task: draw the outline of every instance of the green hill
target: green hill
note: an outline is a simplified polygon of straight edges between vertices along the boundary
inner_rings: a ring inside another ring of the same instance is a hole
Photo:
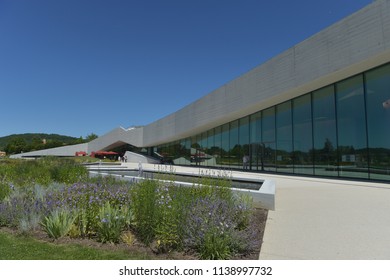
[[[24,134],[15,134],[3,137],[0,137],[0,151],[4,151],[8,154],[12,154],[37,150],[52,148],[67,145],[77,144],[86,142],[82,137],[78,138],[56,134],[34,133],[26,133]]]

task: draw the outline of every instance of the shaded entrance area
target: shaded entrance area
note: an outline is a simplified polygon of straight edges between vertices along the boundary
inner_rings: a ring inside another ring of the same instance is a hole
[[[119,154],[115,152],[111,151],[96,151],[91,153],[91,157],[102,159],[118,160]]]

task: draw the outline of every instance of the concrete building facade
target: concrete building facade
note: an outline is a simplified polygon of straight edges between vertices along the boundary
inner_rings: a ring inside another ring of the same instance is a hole
[[[159,157],[163,161],[175,164],[238,169],[245,169],[253,171],[327,177],[390,181],[390,10],[390,0],[378,0],[300,43],[178,111],[146,126],[128,129],[118,128],[89,143],[86,148],[89,152],[102,149],[113,149],[126,144],[140,148],[149,156]]]

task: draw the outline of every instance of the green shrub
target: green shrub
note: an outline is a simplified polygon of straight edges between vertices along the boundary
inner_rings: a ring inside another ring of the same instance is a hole
[[[134,234],[130,231],[126,231],[121,234],[121,241],[130,246],[134,244],[135,240],[136,239]]]
[[[72,184],[77,182],[84,181],[88,176],[88,172],[85,167],[75,162],[75,160],[67,158],[60,158],[48,157],[41,160],[42,166],[48,169],[49,174],[52,181],[64,183],[68,184]]]
[[[41,159],[25,161],[27,160],[10,160],[5,162],[1,162],[0,175],[0,181],[7,180],[17,186],[28,186],[32,184],[38,184],[43,186],[47,186],[54,182],[70,184],[80,181],[85,181],[88,177],[88,172],[85,167],[77,163],[71,159],[67,159],[51,157],[47,157]]]
[[[230,258],[231,254],[231,248],[230,244],[231,244],[230,240],[229,235],[221,233],[214,229],[207,232],[206,233],[203,241],[199,249],[199,254],[202,260],[225,260]]]
[[[158,219],[157,198],[157,194],[158,182],[150,180],[145,180],[134,186],[131,191],[131,205],[134,216],[134,225],[137,233],[141,241],[148,245],[153,241],[155,236],[157,225]]]
[[[86,209],[82,208],[81,209],[77,209],[75,213],[75,219],[73,224],[72,225],[68,234],[71,238],[86,237],[88,234],[88,225],[89,223]]]
[[[121,208],[113,206],[107,201],[104,206],[100,208],[99,215],[99,220],[97,224],[97,233],[99,241],[104,243],[108,242],[119,243],[122,232],[126,226],[130,225],[132,220],[132,215],[130,209],[126,207]]]
[[[68,233],[72,226],[75,220],[75,216],[70,210],[63,208],[61,209],[56,209],[43,219],[42,225],[48,236],[52,238],[57,239],[64,236]]]
[[[174,189],[177,190],[174,186],[168,186],[161,183],[157,190],[157,215],[156,226],[155,230],[157,243],[157,250],[160,252],[169,252],[174,249],[178,248],[181,244],[180,229],[180,223],[182,222],[180,219],[180,211],[181,209],[178,202],[182,202],[176,196],[173,200],[173,195],[170,191]]]
[[[5,198],[9,197],[9,196],[11,192],[11,187],[8,183],[0,182],[0,202],[4,200]]]
[[[31,213],[27,214],[23,217],[19,219],[19,225],[18,227],[21,233],[25,234],[29,234],[30,232],[35,230],[39,228],[41,220],[41,215],[38,214],[40,213]]]

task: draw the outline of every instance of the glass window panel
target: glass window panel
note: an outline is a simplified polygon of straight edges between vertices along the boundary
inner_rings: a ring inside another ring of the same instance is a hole
[[[250,165],[249,143],[249,136],[250,138],[249,129],[249,116],[247,117],[241,118],[239,121],[239,138],[240,154],[239,156],[242,161],[242,168],[245,169],[249,169]]]
[[[181,164],[183,163],[182,152],[181,145],[180,141],[176,141],[170,144],[170,145],[172,156],[172,162],[175,164]]]
[[[261,170],[261,164],[262,160],[261,153],[262,149],[261,124],[262,120],[261,118],[262,112],[258,112],[250,116],[250,166],[252,170]]]
[[[294,149],[293,157],[294,163],[294,172],[300,174],[313,174],[313,148],[312,125],[312,114],[311,97],[310,93],[300,97],[293,100],[293,133],[294,139],[293,143]]]
[[[214,138],[214,129],[212,129],[207,132],[207,142],[206,157],[207,157],[206,161],[206,165],[209,166],[216,166],[216,160]]]
[[[200,139],[199,140],[199,147],[200,145],[198,152],[198,157],[199,165],[206,165],[206,156],[205,152],[207,147],[207,134],[206,132],[199,134]]]
[[[340,82],[336,84],[337,116],[339,163],[339,176],[348,177],[368,178],[368,165],[367,146],[365,102],[364,97],[363,76],[359,75]]]
[[[185,141],[186,157],[188,161],[188,163],[190,163],[191,155],[191,138],[187,138]]]
[[[200,137],[201,137],[200,140],[200,147],[202,151],[207,147],[207,133],[205,132],[201,134]]]
[[[223,165],[221,164],[222,144],[222,126],[218,126],[220,127],[215,128],[214,142],[213,155],[216,159],[217,161],[217,165],[219,166]]]
[[[385,180],[390,180],[390,100],[390,64],[389,64],[373,70],[366,73],[366,90],[368,137],[369,150],[370,168],[370,178]]]
[[[293,164],[292,153],[293,149],[292,144],[292,118],[291,101],[288,101],[277,106],[276,117],[277,133],[276,137],[277,141],[276,158],[277,171],[282,172],[293,173]]]
[[[229,148],[230,150],[229,141],[229,131],[230,131],[229,127],[229,123],[227,124],[222,125],[221,138],[221,166],[226,167],[227,167],[230,165],[229,158]]]
[[[156,146],[155,148],[154,146],[153,152],[153,156],[161,160],[161,153],[162,151],[161,146]]]
[[[199,165],[199,159],[200,139],[200,135],[196,135],[196,136],[191,137],[191,157],[190,159],[191,165]]]
[[[190,163],[190,143],[189,139],[182,139],[180,142],[181,156],[181,160],[180,158],[179,164],[189,165]]]
[[[262,112],[262,147],[261,151],[262,165],[262,170],[269,171],[276,171],[275,158],[276,149],[275,136],[275,106],[267,109]]]
[[[239,124],[238,120],[237,120],[230,123],[229,142],[229,152],[230,166],[234,168],[240,168],[242,165],[241,148],[239,144]]]
[[[315,170],[314,171],[316,175],[325,176],[338,176],[337,146],[336,117],[334,86],[332,85],[313,92],[312,94],[313,110],[313,123],[314,157]]]
[[[164,163],[170,164],[174,162],[173,161],[174,158],[172,146],[169,144],[165,144],[159,147],[161,148],[158,151],[158,152],[161,157],[161,162]]]

